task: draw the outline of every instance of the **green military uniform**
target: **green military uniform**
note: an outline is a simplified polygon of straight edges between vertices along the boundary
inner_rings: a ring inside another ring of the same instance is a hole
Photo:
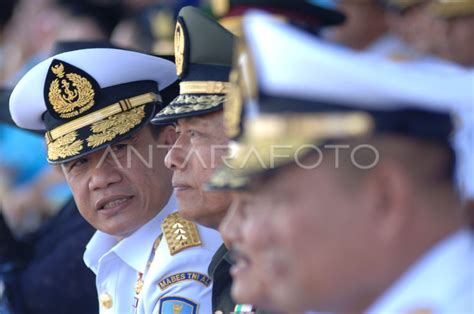
[[[213,311],[220,311],[224,312],[231,311],[235,308],[235,304],[230,295],[232,283],[232,278],[229,272],[231,265],[231,261],[229,257],[229,252],[225,245],[223,244],[213,257],[209,267],[208,273],[213,280],[214,283],[212,297]]]

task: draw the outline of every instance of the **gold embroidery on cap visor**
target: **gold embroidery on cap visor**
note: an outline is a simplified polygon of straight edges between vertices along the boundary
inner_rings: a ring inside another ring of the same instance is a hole
[[[474,0],[434,0],[430,5],[430,10],[435,14],[443,18],[451,18],[467,16],[474,14]]]
[[[158,118],[173,115],[194,112],[212,109],[224,103],[226,98],[226,96],[213,95],[211,96],[206,95],[202,96],[188,95],[179,95],[171,104],[163,109],[156,117]]]
[[[139,107],[129,111],[114,115],[102,121],[97,122],[91,125],[91,130],[94,134],[87,138],[87,146],[90,147],[95,148],[107,142],[111,141],[119,135],[125,134],[137,125],[144,119],[145,115],[144,106]]]
[[[215,81],[189,81],[189,82],[180,82],[180,95],[174,99],[171,103],[156,115],[155,119],[165,118],[169,116],[212,109],[221,105],[226,101],[226,94],[231,90],[231,84],[227,82]]]
[[[78,134],[74,131],[59,138],[53,142],[52,142],[47,145],[48,151],[47,150],[48,159],[53,161],[61,158],[62,159],[78,155],[83,148],[83,140],[77,138]]]
[[[179,77],[183,74],[184,70],[185,46],[185,36],[184,29],[180,21],[178,20],[175,30],[174,40],[175,52],[175,56],[176,72]]]
[[[65,69],[64,64],[60,63],[51,67],[51,71],[58,77],[50,84],[48,96],[49,101],[52,105],[55,112],[58,113],[61,118],[65,119],[74,117],[90,109],[94,104],[94,99],[95,93],[91,83],[84,77],[75,73],[65,73]]]
[[[147,93],[141,95],[126,99],[76,119],[60,126],[46,133],[45,135],[48,152],[48,160],[54,162],[59,160],[76,156],[84,152],[83,139],[77,140],[79,129],[90,126],[89,132],[91,133],[86,140],[88,148],[94,148],[111,141],[119,135],[123,135],[141,123],[145,117],[145,105],[150,104],[160,99],[159,96],[153,93]]]
[[[369,114],[360,112],[325,114],[281,116],[273,115],[263,115],[248,121],[245,125],[245,134],[239,142],[233,142],[229,145],[230,155],[225,163],[230,168],[231,172],[218,174],[216,178],[211,178],[209,186],[236,185],[229,179],[235,179],[234,181],[240,183],[248,176],[281,166],[290,162],[299,160],[307,153],[314,150],[314,146],[330,140],[357,138],[369,135],[373,131],[374,123],[372,118]],[[233,173],[234,178],[229,173]]]

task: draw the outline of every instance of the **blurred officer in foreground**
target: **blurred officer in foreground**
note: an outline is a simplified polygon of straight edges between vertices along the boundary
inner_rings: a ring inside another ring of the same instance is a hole
[[[235,262],[230,271],[233,277],[232,296],[239,302],[248,302],[279,311],[298,311],[313,310],[335,312],[399,313],[407,312],[472,313],[474,242],[474,234],[467,228],[454,182],[454,154],[450,144],[453,123],[448,111],[453,104],[468,103],[473,76],[469,71],[453,70],[449,78],[420,70],[362,56],[328,47],[310,36],[268,17],[256,14],[244,20],[245,52],[252,60],[238,68],[254,81],[242,80],[236,98],[224,105],[235,115],[229,129],[238,128],[240,113],[244,113],[243,132],[239,141],[233,144],[233,157],[229,162],[230,171],[218,172],[211,181],[211,187],[240,189],[220,229],[226,243],[230,244]],[[257,280],[266,287],[267,296],[255,296],[248,287]]]
[[[13,119],[18,126],[31,129],[46,129],[47,158],[50,163],[60,165],[71,189],[79,211],[88,222],[98,230],[88,244],[84,257],[85,264],[95,273],[101,313],[169,313],[176,308],[184,311],[208,313],[210,309],[211,280],[204,275],[212,255],[222,242],[215,231],[199,227],[176,214],[171,183],[171,172],[165,167],[163,162],[167,146],[175,141],[175,130],[171,127],[155,127],[149,124],[156,111],[176,95],[174,64],[166,60],[148,55],[124,50],[103,48],[79,50],[56,55],[37,65],[25,75],[15,87],[10,100],[10,111]]]
[[[230,205],[230,195],[205,191],[205,186],[214,170],[221,165],[227,153],[228,138],[224,131],[222,106],[230,87],[228,81],[233,56],[234,36],[228,31],[195,8],[187,7],[180,11],[175,38],[177,71],[182,81],[180,85],[180,95],[151,121],[158,124],[175,122],[178,138],[166,157],[166,165],[174,171],[173,182],[179,206],[179,212],[186,218],[211,228],[217,229]],[[213,310],[227,313],[233,311],[238,312],[247,309],[239,305],[235,308],[235,303],[230,296],[231,279],[229,273],[230,263],[226,248],[223,244],[214,257],[208,272],[214,278],[213,297]],[[256,280],[251,288],[256,290],[260,288]],[[315,15],[313,19],[320,18]]]

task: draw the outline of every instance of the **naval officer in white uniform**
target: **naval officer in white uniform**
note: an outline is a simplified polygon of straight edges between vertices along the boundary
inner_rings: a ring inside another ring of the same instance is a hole
[[[56,55],[37,65],[24,76],[14,89],[10,101],[10,111],[17,125],[24,128],[44,130],[47,147],[47,158],[50,163],[60,165],[72,191],[79,210],[86,220],[98,230],[89,243],[84,258],[86,263],[97,276],[96,284],[100,303],[100,313],[169,313],[179,310],[183,313],[210,313],[212,283],[207,274],[207,268],[212,255],[222,242],[216,232],[196,225],[181,218],[175,211],[174,199],[172,198],[171,173],[163,164],[167,146],[175,141],[175,132],[172,126],[155,127],[148,123],[156,111],[176,94],[176,79],[174,63],[141,53],[115,49],[85,49]]]

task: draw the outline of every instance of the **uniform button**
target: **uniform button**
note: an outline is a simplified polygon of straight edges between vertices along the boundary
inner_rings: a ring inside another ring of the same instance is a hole
[[[113,303],[112,298],[108,293],[102,293],[99,297],[100,304],[107,309],[109,309],[111,308]]]

